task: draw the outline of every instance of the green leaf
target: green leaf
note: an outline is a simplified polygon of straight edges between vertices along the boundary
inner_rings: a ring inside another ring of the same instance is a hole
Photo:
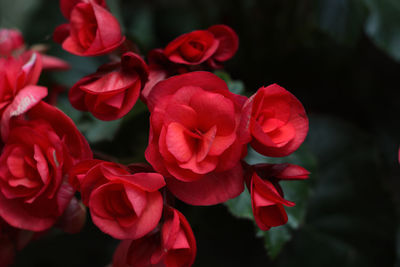
[[[107,0],[107,5],[111,12],[114,17],[119,21],[122,32],[125,32],[125,28],[124,26],[122,14],[121,9],[121,1],[119,0]]]
[[[308,204],[306,219],[299,227],[293,239],[285,247],[277,259],[276,266],[361,266],[393,266],[394,259],[395,231],[396,231],[393,206],[391,201],[383,189],[381,184],[385,174],[380,167],[379,154],[371,136],[351,124],[335,118],[320,116],[310,116],[310,130],[306,145],[318,159],[318,167],[314,175],[315,183],[312,196]]]
[[[363,31],[367,34],[376,45],[390,56],[396,60],[400,60],[400,1],[396,0],[316,0],[316,21],[319,28],[329,34],[339,43],[346,44],[355,45],[359,39]]]
[[[337,42],[352,45],[356,43],[362,34],[363,26],[367,13],[363,0],[317,0],[317,7],[316,18],[318,26],[324,31],[331,35]]]
[[[228,86],[229,90],[233,93],[238,94],[243,94],[245,90],[245,87],[243,82],[239,80],[232,80],[226,84],[228,84]]]
[[[246,189],[241,195],[224,203],[228,208],[228,209],[231,213],[233,215],[239,218],[243,218],[253,220],[253,216],[251,204],[251,200],[249,192]]]
[[[144,47],[146,51],[149,50],[157,46],[156,41],[156,34],[154,31],[154,19],[155,21],[154,14],[148,6],[138,6],[134,11],[132,15],[132,20],[129,25],[128,34],[133,37],[133,39],[139,43],[140,47]]]
[[[231,77],[229,73],[225,71],[221,70],[217,70],[213,72],[215,73],[214,74],[225,81],[227,84],[230,80],[231,82]]]
[[[364,0],[370,10],[370,14],[368,18],[365,26],[365,30],[367,34],[375,43],[378,47],[385,51],[388,55],[392,56],[395,60],[400,60],[400,1],[396,0]]]
[[[22,0],[15,0],[11,1],[0,1],[0,27],[9,28],[15,28],[19,29],[23,32],[25,25],[29,26],[30,15],[34,12],[37,7],[39,6],[40,2],[39,0],[28,0],[30,1]]]
[[[85,136],[89,143],[93,144],[102,141],[111,141],[114,137],[120,126],[123,119],[116,120],[112,121],[102,121],[96,118],[92,115],[86,112],[82,112],[77,110],[73,108],[66,97],[61,97],[58,103],[58,107],[72,119],[77,127]]]
[[[221,70],[218,70],[214,71],[215,76],[216,75],[220,78],[224,80],[227,84],[229,89],[232,93],[238,94],[242,94],[245,92],[245,88],[244,83],[240,80],[233,80],[228,72]]]
[[[268,231],[264,231],[258,230],[257,235],[259,237],[265,238],[264,239],[264,244],[269,256],[273,259],[275,259],[279,254],[283,248],[286,243],[291,240],[292,234],[289,226],[285,225],[281,226],[272,228]]]
[[[91,120],[85,123],[85,122],[79,124],[80,128],[85,135],[88,141],[93,144],[94,143],[102,141],[112,141],[115,135],[119,128],[122,121],[122,119],[110,121],[102,121],[97,119],[92,116],[91,115]]]

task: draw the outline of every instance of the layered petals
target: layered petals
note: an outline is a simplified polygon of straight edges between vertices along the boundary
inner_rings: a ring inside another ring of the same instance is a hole
[[[245,154],[246,139],[240,137],[246,129],[240,129],[243,99],[229,92],[224,81],[209,72],[193,72],[172,77],[157,84],[149,95],[147,104],[151,112],[151,125],[149,143],[145,153],[146,158],[155,170],[169,178],[168,186],[179,198],[188,203],[198,205],[210,205],[223,202],[238,195],[243,189],[243,178],[240,160]]]
[[[115,63],[103,65],[96,73],[83,78],[74,85],[69,92],[69,98],[72,105],[77,109],[90,112],[96,117],[102,120],[113,120],[121,118],[130,111],[136,102],[139,96],[141,88],[143,88],[148,78],[148,74],[147,65],[138,55],[131,52],[127,52],[122,57],[120,63]]]
[[[261,230],[268,230],[272,227],[274,227],[285,224],[288,219],[287,215],[282,205],[290,206],[294,206],[294,202],[290,202],[282,198],[277,190],[271,182],[267,180],[263,180],[255,173],[252,178],[250,191],[251,195],[253,214],[256,222],[258,226]]]
[[[286,90],[278,85],[274,84],[267,87],[262,87],[251,97],[247,101],[243,109],[243,114],[250,114],[247,124],[252,138],[251,145],[256,151],[266,156],[279,157],[287,156],[296,150],[303,143],[308,131],[308,119],[304,109],[300,101]]]
[[[170,191],[179,199],[191,205],[214,205],[236,197],[242,193],[244,189],[243,176],[243,172],[241,166],[238,165],[228,171],[217,173],[211,173],[206,175],[202,178],[193,182],[185,182],[172,178],[167,178],[167,185]]]
[[[121,242],[114,254],[112,267],[128,267],[132,266],[139,267],[188,267],[193,265],[197,251],[195,238],[188,222],[184,216],[178,211],[168,206],[165,206],[164,219],[161,228],[137,240],[126,240]]]
[[[113,163],[95,160],[89,160],[76,165],[70,173],[70,180],[74,186],[81,191],[82,199],[85,205],[89,206],[93,222],[104,232],[118,239],[137,239],[142,237],[154,229],[157,225],[161,217],[163,202],[161,194],[158,190],[165,185],[164,179],[160,174],[148,172],[130,173],[128,169],[121,165]]]
[[[199,30],[184,34],[178,37],[167,45],[164,50],[164,53],[171,62],[187,65],[198,65],[206,61],[211,68],[218,68],[222,67],[221,63],[231,58],[236,52],[238,48],[238,38],[235,32],[229,27],[225,25],[215,25],[206,30]]]
[[[24,39],[22,35],[18,30],[14,29],[0,29],[0,56],[8,56],[12,55],[12,53],[24,47]]]
[[[73,54],[81,56],[92,56],[105,54],[115,49],[122,44],[125,39],[126,38],[122,36],[120,26],[117,20],[105,7],[105,1],[75,1],[61,1],[60,3],[63,14],[69,20],[68,24],[62,25],[56,28],[54,35],[54,40],[62,44],[63,49]]]
[[[10,134],[5,141],[5,145],[0,160],[0,207],[0,216],[9,224],[15,227],[35,231],[43,231],[53,226],[69,205],[74,193],[73,188],[64,180],[65,175],[76,162],[90,157],[91,153],[86,144],[76,142],[71,144],[65,134],[75,135],[68,138],[75,140],[82,140],[83,136],[79,133],[74,125],[66,123],[62,113],[58,113],[58,125],[42,119],[36,119],[33,110],[38,109],[43,110],[42,104],[38,104],[25,114],[25,118],[17,118],[11,122]],[[75,129],[68,130],[69,126]]]
[[[286,223],[288,219],[284,206],[292,207],[296,204],[283,198],[283,191],[279,184],[279,180],[302,180],[308,178],[310,173],[305,169],[296,165],[285,163],[283,164],[258,164],[250,166],[246,165],[246,176],[247,184],[250,190],[253,214],[258,227],[262,230],[268,230],[272,227],[280,226]]]
[[[33,52],[28,53],[24,53],[21,57],[17,58],[10,57],[8,58],[0,58],[0,116],[4,118],[3,114],[7,113],[6,118],[2,119],[2,127],[8,128],[8,122],[11,117],[20,115],[36,104],[47,95],[47,90],[45,87],[37,86],[36,84],[42,69],[42,62],[40,54]],[[4,133],[2,129],[2,136],[5,137],[8,133]]]

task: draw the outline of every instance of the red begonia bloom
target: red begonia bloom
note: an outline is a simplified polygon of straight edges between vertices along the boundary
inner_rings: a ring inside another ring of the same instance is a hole
[[[141,98],[143,102],[147,103],[147,99],[150,92],[157,83],[175,74],[179,73],[179,70],[185,70],[181,73],[187,72],[187,70],[179,66],[182,66],[172,62],[168,60],[164,53],[162,49],[153,49],[148,53],[147,58],[148,65],[149,69],[149,79],[145,86],[141,92]]]
[[[246,127],[238,127],[241,123],[241,108],[246,98],[232,93],[228,89],[226,83],[215,75],[208,72],[193,72],[172,77],[157,84],[150,93],[147,104],[151,113],[149,144],[145,153],[146,158],[155,170],[167,177],[167,186],[178,198],[190,204],[197,205],[211,205],[221,203],[240,194],[243,190],[243,177],[240,159],[245,155],[248,133]]]
[[[115,49],[123,43],[126,38],[122,36],[120,26],[117,20],[105,7],[105,2],[91,0],[79,1],[73,0],[75,1],[61,1],[61,9],[64,15],[69,19],[69,23],[58,26],[54,33],[54,40],[59,43],[62,43],[62,48],[73,54],[81,56],[92,56],[105,54]]]
[[[70,67],[68,63],[58,58],[50,56],[44,54],[45,51],[37,51],[40,50],[46,50],[46,46],[41,46],[39,45],[33,48],[35,50],[27,50],[25,44],[23,37],[20,31],[13,29],[0,29],[0,57],[5,56],[3,57],[15,56],[16,58],[21,57],[27,62],[31,58],[32,54],[36,52],[41,54],[42,70],[66,70]]]
[[[1,133],[3,140],[7,138],[8,135],[9,121],[11,117],[21,115],[31,108],[47,95],[47,88],[35,85],[37,82],[42,69],[41,56],[37,53],[31,53],[29,59],[27,54],[18,58],[9,57],[8,59],[0,58],[0,105],[1,127]]]
[[[121,243],[114,254],[113,267],[129,267],[133,266],[138,267],[162,267],[188,267],[193,265],[196,254],[196,241],[190,226],[185,217],[178,211],[165,205],[164,218],[161,229],[151,233],[137,240],[126,240]]]
[[[294,206],[295,203],[288,201],[283,198],[283,192],[278,182],[281,180],[286,180],[305,179],[309,177],[309,172],[303,168],[299,166],[291,164],[258,164],[250,167],[252,171],[247,173],[250,179],[249,182],[253,214],[258,227],[262,230],[268,230],[272,227],[280,226],[286,223],[288,219],[286,212],[283,206]]]
[[[65,181],[65,175],[76,162],[91,157],[91,152],[86,141],[76,128],[71,119],[57,109],[41,101],[23,116],[11,121],[10,133],[6,141],[0,159],[0,215],[6,222],[15,227],[35,231],[42,231],[51,227],[57,221],[69,204],[75,190]]]
[[[260,88],[253,96],[249,98],[244,107],[243,112],[248,115],[250,121],[248,124],[252,138],[251,145],[256,151],[266,156],[277,157],[287,156],[296,150],[303,143],[308,131],[308,119],[304,109],[300,101],[285,89],[276,84]]]
[[[147,65],[138,55],[131,52],[128,52],[122,55],[121,62],[115,63],[111,63],[101,66],[96,73],[86,76],[76,83],[71,89],[69,93],[69,98],[72,106],[80,110],[91,112],[96,118],[103,120],[113,120],[121,118],[129,112],[136,102],[139,96],[141,88],[143,88],[148,78],[148,74]]]
[[[290,207],[295,205],[294,203],[286,200],[282,197],[274,186],[271,182],[267,180],[263,180],[254,172],[251,182],[251,196],[253,213],[255,220],[257,224],[261,230],[268,230],[272,227],[280,226],[286,223],[288,219],[287,215],[284,209],[283,204]]]
[[[235,32],[229,27],[225,25],[215,25],[206,30],[199,30],[184,34],[178,37],[167,45],[165,48],[164,53],[170,61],[181,64],[193,65],[197,65],[207,61],[212,68],[217,68],[221,67],[221,63],[231,58],[236,52],[238,48],[238,38]]]
[[[70,65],[65,61],[56,57],[46,55],[42,53],[41,55],[42,59],[42,66],[43,70],[60,71],[66,70],[70,69]]]
[[[188,222],[182,213],[170,207],[166,206],[164,216],[164,222],[162,226],[161,233],[162,247],[166,252],[164,257],[164,262],[167,267],[171,266],[191,266],[194,262],[197,250],[195,238],[191,228]]]
[[[163,204],[162,196],[158,190],[166,185],[164,179],[159,173],[137,173],[131,174],[124,166],[114,163],[102,161],[90,160],[76,165],[77,170],[72,170],[70,181],[81,190],[82,198],[85,205],[89,206],[93,222],[104,232],[118,239],[136,239],[142,237],[154,229],[157,225],[161,216]],[[86,168],[87,171],[86,175],[82,175]]]
[[[18,30],[12,29],[0,29],[0,56],[8,56],[12,55],[13,52],[20,49],[24,47],[24,40],[22,35]]]
[[[60,9],[62,13],[65,18],[70,19],[71,13],[73,9],[77,4],[82,3],[88,3],[91,1],[93,1],[99,5],[105,8],[107,8],[107,6],[105,0],[60,0]]]
[[[149,234],[139,239],[133,240],[125,240],[121,242],[115,251],[113,258],[112,267],[165,267],[165,265],[160,259],[162,254],[161,241],[161,237],[158,230],[157,232]]]
[[[164,50],[160,49],[153,49],[148,53],[149,71],[149,80],[141,94],[142,100],[146,103],[151,90],[157,83],[167,78],[177,74],[181,74],[189,72],[221,68],[223,62],[231,58],[236,52],[238,48],[238,38],[235,32],[229,27],[225,25],[214,25],[207,30],[201,31],[197,31],[185,34],[172,41]],[[208,64],[201,64],[206,62]]]

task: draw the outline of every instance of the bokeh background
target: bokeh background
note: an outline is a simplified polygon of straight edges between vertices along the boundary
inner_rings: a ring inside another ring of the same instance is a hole
[[[112,11],[119,20],[127,37],[135,42],[143,55],[153,48],[163,47],[180,34],[222,23],[231,26],[239,34],[240,44],[238,54],[226,64],[225,73],[218,73],[227,79],[232,90],[250,95],[262,86],[277,83],[296,95],[304,104],[310,119],[310,131],[305,143],[295,154],[283,159],[270,159],[249,151],[248,162],[292,162],[307,168],[313,173],[308,181],[283,184],[286,198],[297,203],[296,207],[288,208],[289,224],[264,233],[258,230],[253,223],[247,191],[237,199],[226,204],[212,207],[193,207],[177,202],[177,207],[186,215],[196,235],[198,250],[195,266],[364,266],[400,266],[400,174],[397,156],[400,140],[400,0],[395,0],[106,0]],[[40,82],[52,89],[54,85],[61,84],[68,88],[80,78],[95,71],[107,58],[82,58],[68,54],[52,41],[51,35],[55,27],[64,22],[56,0],[0,0],[0,27],[18,28],[23,32],[26,42],[31,45],[41,43],[49,45],[49,54],[58,56],[70,62],[72,68],[69,72],[44,74]],[[118,243],[95,228],[89,219],[82,233],[70,236],[55,229],[19,253],[15,267],[75,266],[106,266],[111,260],[113,251]],[[141,102],[123,119],[112,122],[101,122],[88,115],[73,110],[64,93],[59,98],[58,106],[71,116],[89,140],[96,154],[124,163],[143,161],[148,135],[148,113]]]

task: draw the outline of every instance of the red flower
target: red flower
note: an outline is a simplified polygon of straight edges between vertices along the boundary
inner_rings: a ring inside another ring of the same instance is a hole
[[[283,206],[294,206],[295,203],[288,201],[283,198],[283,192],[281,188],[278,184],[279,180],[285,180],[304,179],[308,178],[309,172],[300,166],[289,164],[259,164],[250,167],[251,171],[247,173],[250,177],[249,185],[251,197],[253,213],[256,223],[261,230],[268,230],[272,227],[280,226],[286,223],[288,219],[287,215]]]
[[[160,174],[154,173],[136,173],[132,174],[123,166],[115,163],[107,162],[100,162],[96,160],[89,160],[76,165],[72,171],[70,181],[81,190],[82,198],[85,205],[89,206],[93,222],[104,232],[118,239],[136,239],[145,235],[154,229],[157,225],[161,217],[163,202],[162,196],[158,190],[165,185],[164,179]],[[86,175],[81,175],[87,170]]]
[[[164,52],[170,61],[177,63],[191,65],[197,65],[207,61],[212,68],[217,68],[221,67],[221,63],[231,58],[236,52],[238,48],[238,38],[235,32],[229,27],[225,25],[215,25],[206,30],[199,30],[184,34],[180,36],[168,44],[165,49]]]
[[[24,115],[28,120],[20,117],[15,119],[11,122],[11,129],[0,158],[0,211],[0,215],[6,222],[15,227],[35,231],[41,231],[50,228],[64,212],[74,194],[74,190],[64,179],[65,175],[77,161],[91,157],[91,152],[86,141],[76,128],[71,119],[57,109],[43,102],[41,102]]]
[[[69,19],[69,24],[63,24],[57,27],[54,33],[54,40],[59,43],[62,43],[62,48],[73,54],[81,56],[92,56],[105,54],[115,49],[122,44],[125,39],[126,38],[122,36],[120,26],[117,20],[105,7],[105,2],[103,1],[86,0],[80,1],[72,0],[74,1],[60,1],[62,13]]]
[[[157,84],[150,93],[148,100],[148,106],[151,113],[150,122],[150,133],[149,144],[145,153],[146,158],[155,170],[167,177],[173,176],[175,178],[167,178],[167,187],[180,199],[190,204],[197,205],[210,205],[223,202],[240,194],[243,190],[243,178],[240,160],[246,153],[247,133],[245,127],[239,127],[241,119],[241,107],[246,98],[230,93],[225,82],[213,74],[206,72],[193,72],[172,77]]]
[[[77,4],[82,3],[90,3],[90,1],[92,1],[101,6],[105,8],[107,8],[107,6],[105,0],[60,0],[60,9],[65,18],[70,19],[72,10]]]
[[[9,56],[16,50],[20,49],[24,47],[24,40],[22,35],[18,30],[12,29],[0,29],[0,56]]]
[[[159,266],[174,267],[190,267],[194,262],[196,254],[196,243],[195,238],[189,224],[184,216],[178,211],[166,205],[165,210],[164,221],[161,229],[137,240],[126,240],[121,243],[115,252],[113,262],[113,267],[128,267],[132,266],[139,267]]]
[[[18,58],[10,57],[6,59],[0,59],[0,105],[1,127],[1,134],[3,139],[6,139],[8,135],[9,121],[11,117],[20,115],[24,113],[36,104],[47,95],[47,88],[36,85],[42,69],[41,55],[37,53],[26,53]]]
[[[164,262],[167,267],[172,266],[191,266],[194,262],[197,250],[195,238],[191,228],[188,222],[182,213],[170,207],[166,206],[165,208],[164,223],[161,230],[161,237],[163,250],[167,252],[165,254]]]
[[[70,65],[65,61],[56,57],[46,55],[42,53],[41,55],[42,59],[43,69],[44,70],[62,71],[70,69]]]
[[[143,60],[137,55],[131,52],[128,52],[122,55],[121,62],[115,63],[111,63],[101,66],[96,73],[83,78],[72,87],[69,93],[69,98],[72,105],[79,110],[90,111],[96,117],[102,120],[114,120],[122,117],[130,111],[136,102],[139,96],[141,88],[143,88],[147,80],[148,74],[147,66]]]
[[[267,87],[263,87],[258,90],[256,94],[249,98],[244,107],[244,113],[248,115],[250,122],[248,124],[252,138],[251,145],[257,152],[267,156],[278,157],[287,156],[296,150],[303,143],[308,131],[308,119],[301,103],[296,97],[283,88],[276,84]]]
[[[0,57],[3,56],[7,57],[10,56],[21,57],[27,62],[32,57],[32,53],[41,53],[42,70],[66,70],[70,67],[68,63],[58,58],[50,56],[44,54],[47,49],[47,47],[43,45],[37,45],[31,48],[33,50],[26,50],[25,42],[22,35],[20,31],[13,29],[0,29]]]
[[[185,73],[189,71],[183,67],[179,64],[174,63],[168,60],[164,53],[162,49],[152,49],[148,54],[147,58],[149,70],[149,79],[141,93],[141,98],[143,102],[147,103],[147,98],[154,86],[159,82],[165,79],[178,73]]]

